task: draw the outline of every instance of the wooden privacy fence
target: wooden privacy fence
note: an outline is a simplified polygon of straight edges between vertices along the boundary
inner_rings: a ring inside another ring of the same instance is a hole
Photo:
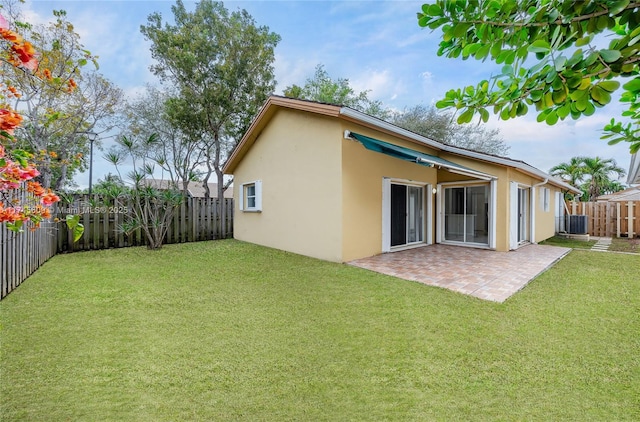
[[[568,205],[571,215],[587,215],[587,226],[588,234],[593,236],[604,237],[627,237],[631,238],[640,236],[640,201],[628,201],[624,202],[569,202]]]
[[[81,215],[80,222],[85,226],[85,232],[78,242],[73,243],[70,233],[61,221],[61,229],[66,235],[58,236],[58,252],[67,252],[147,245],[147,240],[143,230],[139,229],[128,235],[117,229],[132,211],[131,203],[121,200],[102,201],[100,197],[96,196],[81,195],[75,196],[69,204],[58,207],[58,218],[63,221],[67,214]],[[225,217],[224,228],[224,235],[219,231],[218,198],[192,198],[188,197],[175,210],[163,243],[167,244],[209,240],[233,237],[233,198],[224,198]]]
[[[139,230],[127,235],[117,228],[131,211],[131,204],[122,200],[103,201],[99,196],[76,195],[67,203],[57,203],[52,210],[55,217],[60,218],[59,222],[45,222],[40,229],[17,234],[7,229],[4,224],[0,224],[0,299],[4,297],[18,286],[42,264],[57,253],[147,245],[147,241],[143,231]],[[225,209],[224,236],[220,232],[216,223],[220,221],[217,198],[187,198],[175,210],[164,243],[177,243],[210,240],[233,236],[233,199],[225,198],[223,205]],[[65,219],[68,214],[80,215],[80,221],[86,229],[81,239],[74,243],[71,234],[66,225]]]
[[[0,279],[1,293],[0,298],[4,298],[9,293],[18,286],[30,275],[57,252],[57,232],[56,223],[43,222],[41,228],[35,231],[26,231],[22,233],[16,233],[8,230],[4,224],[0,224]]]

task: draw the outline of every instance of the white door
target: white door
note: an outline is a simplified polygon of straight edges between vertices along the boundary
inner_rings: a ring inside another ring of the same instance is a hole
[[[520,187],[517,182],[510,182],[510,238],[509,245],[511,250],[517,249],[520,244],[530,240],[530,210],[529,206],[530,194],[530,188],[526,187]]]
[[[407,184],[384,178],[383,183],[383,216],[382,251],[388,253],[391,249],[425,242],[425,212],[428,208],[425,202],[425,187]]]

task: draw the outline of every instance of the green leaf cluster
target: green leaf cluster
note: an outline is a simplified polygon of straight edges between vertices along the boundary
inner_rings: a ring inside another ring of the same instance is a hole
[[[291,98],[296,98],[332,104],[336,104],[346,106],[379,118],[385,120],[391,117],[390,111],[383,106],[382,102],[369,99],[368,95],[369,91],[364,91],[357,93],[350,85],[349,79],[343,78],[333,79],[328,73],[322,64],[317,64],[313,77],[307,79],[304,86],[293,85],[287,86],[284,90],[284,95]]]
[[[443,32],[437,55],[452,58],[487,60],[503,65],[500,73],[473,86],[450,90],[436,106],[440,108],[452,108],[459,111],[458,123],[468,123],[477,116],[483,121],[488,121],[490,110],[504,120],[524,115],[533,109],[538,113],[537,120],[552,125],[569,117],[573,119],[592,115],[596,110],[609,104],[613,95],[622,87],[621,101],[629,106],[622,116],[626,122],[613,121],[605,129],[610,143],[630,141],[632,153],[640,148],[638,100],[640,89],[639,69],[640,57],[640,3],[628,0],[588,1],[533,0],[517,1],[441,1],[423,5],[418,15],[418,24],[422,27]],[[602,41],[608,41],[608,45],[602,46]]]
[[[71,230],[73,237],[73,241],[76,242],[81,238],[84,232],[84,225],[80,223],[80,215],[66,215],[66,224],[69,230]]]

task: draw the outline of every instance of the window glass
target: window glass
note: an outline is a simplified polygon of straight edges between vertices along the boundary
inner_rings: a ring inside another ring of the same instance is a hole
[[[246,193],[246,200],[247,208],[255,208],[256,206],[255,185],[256,184],[245,185]]]

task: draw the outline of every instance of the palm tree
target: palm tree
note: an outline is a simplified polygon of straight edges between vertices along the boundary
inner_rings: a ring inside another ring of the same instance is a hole
[[[614,159],[603,159],[599,157],[585,157],[583,160],[583,173],[585,177],[585,181],[584,185],[587,190],[590,202],[598,196],[609,186],[610,188],[615,179],[610,178],[612,174],[617,175],[617,178],[623,177],[626,173],[626,172],[623,168],[619,167]]]
[[[561,178],[565,182],[579,189],[584,175],[584,162],[588,157],[572,157],[568,163],[561,163],[551,168],[549,172],[552,176]],[[567,194],[568,195],[567,199],[573,199],[573,195]]]

